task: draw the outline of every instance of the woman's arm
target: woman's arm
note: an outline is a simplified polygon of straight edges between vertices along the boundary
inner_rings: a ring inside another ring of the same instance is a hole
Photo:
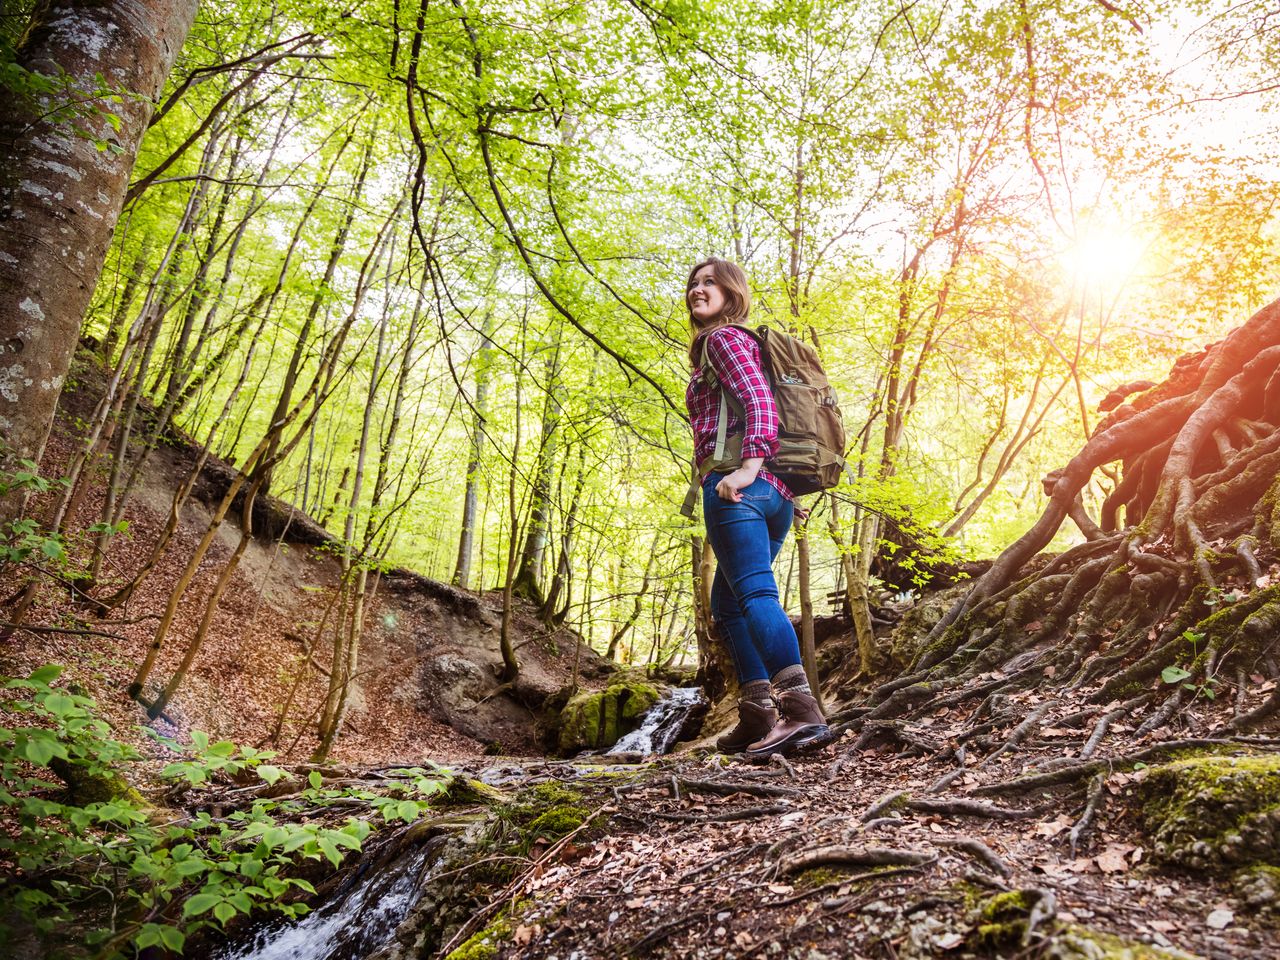
[[[751,335],[730,328],[709,334],[707,342],[707,355],[722,388],[728,390],[740,404],[745,414],[745,429],[742,446],[742,467],[721,479],[716,489],[720,498],[736,502],[741,499],[740,490],[754,482],[765,460],[776,454],[778,447],[778,420],[776,404],[766,377],[758,361],[759,349]]]

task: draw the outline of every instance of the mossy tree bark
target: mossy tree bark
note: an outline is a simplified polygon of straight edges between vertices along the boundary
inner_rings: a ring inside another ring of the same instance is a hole
[[[82,323],[123,203],[140,142],[160,92],[195,16],[197,0],[109,0],[71,0],[62,4],[38,3],[15,53],[16,66],[50,82],[52,92],[36,93],[29,101],[7,104],[0,126],[0,272],[0,339],[5,357],[0,382],[0,432],[12,456],[39,460]],[[21,505],[13,497],[0,502],[0,521],[12,519]],[[39,269],[32,269],[31,250],[42,250]],[[73,133],[77,125],[89,135]]]

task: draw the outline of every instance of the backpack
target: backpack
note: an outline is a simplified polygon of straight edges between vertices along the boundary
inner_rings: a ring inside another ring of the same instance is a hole
[[[765,465],[796,495],[801,495],[835,487],[848,467],[843,457],[846,439],[842,416],[834,393],[815,350],[807,344],[779,330],[763,326],[755,329],[733,324],[756,339],[761,351],[762,367],[777,406],[779,421],[779,450]],[[727,436],[728,409],[732,407],[741,420],[746,418],[740,404],[728,391],[721,389],[715,452],[698,469],[681,513],[691,517],[701,480],[712,470],[735,470],[741,463],[741,435]],[[700,369],[707,382],[719,390],[718,381],[707,354],[704,340]]]

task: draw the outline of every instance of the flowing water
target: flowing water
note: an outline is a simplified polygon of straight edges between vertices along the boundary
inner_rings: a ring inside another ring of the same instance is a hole
[[[372,866],[368,871],[357,871],[335,895],[298,921],[284,920],[265,924],[244,940],[233,943],[214,955],[214,960],[362,960],[387,943],[419,898],[428,852],[422,845],[404,852],[400,857]]]
[[[694,687],[673,688],[669,696],[660,700],[641,717],[641,724],[637,729],[619,739],[606,754],[637,753],[648,755],[666,753],[676,742],[689,716],[703,701],[700,688]]]
[[[416,844],[390,857],[372,856],[369,863],[345,879],[340,887],[311,912],[298,921],[283,919],[267,922],[211,955],[213,960],[363,960],[387,945],[420,898],[430,867],[429,845]],[[640,727],[619,740],[607,753],[658,754],[667,752],[677,740],[691,713],[704,704],[699,687],[675,688],[641,717]],[[486,782],[501,784],[523,780],[530,773],[523,764],[497,764],[478,774]],[[586,769],[599,770],[598,763]]]

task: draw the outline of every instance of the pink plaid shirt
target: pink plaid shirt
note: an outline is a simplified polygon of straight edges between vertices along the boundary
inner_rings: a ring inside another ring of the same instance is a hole
[[[709,361],[720,383],[739,401],[746,416],[745,426],[730,405],[728,415],[728,434],[743,433],[742,456],[769,459],[778,451],[778,417],[775,401],[763,370],[758,343],[751,335],[732,327],[722,327],[704,335]],[[700,369],[692,373],[686,392],[686,401],[694,437],[695,460],[700,463],[714,453],[721,391],[704,382]],[[776,488],[785,499],[792,500],[794,496],[784,483],[763,467],[758,475]],[[700,342],[694,353],[700,357],[702,348]]]

